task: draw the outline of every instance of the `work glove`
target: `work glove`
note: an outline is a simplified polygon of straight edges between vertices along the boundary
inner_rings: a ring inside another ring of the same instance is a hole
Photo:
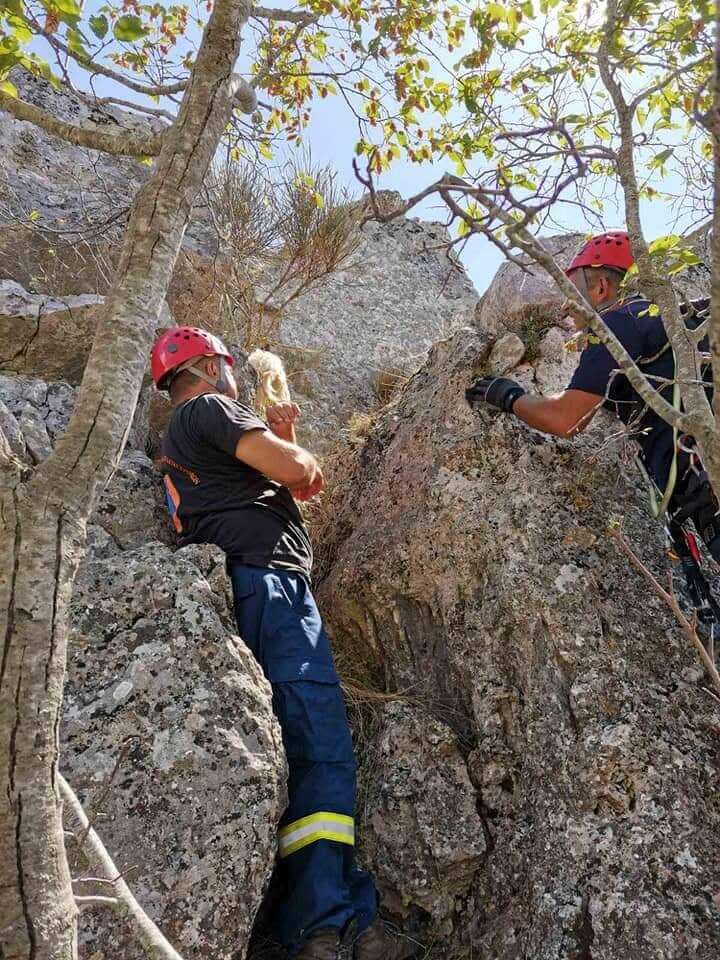
[[[512,379],[499,377],[487,377],[478,380],[466,390],[466,398],[471,407],[480,402],[486,402],[504,412],[511,413],[516,400],[526,392],[522,386]]]

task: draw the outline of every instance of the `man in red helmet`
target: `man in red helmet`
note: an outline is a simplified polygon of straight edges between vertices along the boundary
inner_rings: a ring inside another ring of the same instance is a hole
[[[654,488],[653,511],[657,515],[667,511],[668,532],[683,564],[691,600],[701,618],[720,626],[720,612],[697,565],[697,548],[684,523],[690,518],[716,560],[720,561],[720,520],[717,500],[694,450],[694,440],[684,436],[680,453],[673,429],[643,402],[619,368],[610,351],[591,333],[567,389],[555,397],[528,395],[521,385],[509,378],[482,378],[465,392],[470,405],[485,402],[516,416],[535,429],[562,437],[570,437],[584,430],[600,407],[608,408],[624,423],[639,446],[639,459]],[[652,316],[649,302],[640,295],[624,296],[621,289],[625,274],[634,262],[627,233],[614,231],[591,238],[572,260],[566,274],[626,349],[648,379],[670,403],[678,404],[675,388],[675,360],[660,316]],[[682,307],[689,327],[700,323],[708,302],[698,301]],[[574,319],[579,331],[583,328],[583,320]],[[700,350],[709,349],[705,340]]]
[[[295,424],[301,412],[293,402],[269,407],[266,422],[238,400],[238,389],[232,373],[233,358],[220,339],[198,328],[180,327],[164,332],[152,350],[152,374],[157,387],[169,392],[174,409],[162,443],[161,460],[168,508],[181,543],[215,543],[227,553],[239,633],[259,662],[273,689],[273,708],[279,720],[289,766],[288,807],[280,824],[279,855],[285,894],[276,911],[275,932],[292,955],[303,960],[335,960],[348,941],[357,960],[404,960],[415,952],[411,943],[391,936],[377,914],[377,895],[371,876],[355,867],[354,853],[355,758],[341,690],[327,636],[310,588],[312,546],[295,500],[308,500],[323,488],[323,475],[314,457],[296,444]]]
[[[641,458],[649,475],[661,490],[665,488],[673,455],[673,430],[652,411],[646,408],[625,377],[619,374],[617,363],[607,348],[590,335],[568,388],[557,396],[531,396],[515,381],[508,378],[482,378],[466,392],[469,403],[486,402],[518,417],[534,428],[561,437],[570,437],[586,428],[597,411],[604,405],[612,410],[631,430],[641,449]],[[674,363],[661,318],[649,315],[649,302],[639,296],[622,296],[621,285],[626,272],[634,262],[626,232],[611,232],[591,239],[575,257],[566,272],[570,279],[624,346],[636,362],[644,363],[643,368],[648,376],[672,378]],[[575,320],[578,329],[582,329],[582,321]]]

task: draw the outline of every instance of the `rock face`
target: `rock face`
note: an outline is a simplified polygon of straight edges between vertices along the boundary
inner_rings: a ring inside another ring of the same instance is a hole
[[[456,900],[441,923],[441,955],[449,960],[510,960],[522,955],[538,960],[613,960],[635,956],[663,960],[716,957],[720,929],[719,894],[718,709],[715,699],[694,682],[694,657],[660,605],[610,542],[605,529],[610,516],[620,516],[629,541],[657,574],[666,575],[659,530],[645,514],[642,494],[621,473],[616,449],[597,450],[587,436],[573,443],[550,440],[493,411],[471,412],[463,399],[465,385],[484,371],[492,341],[467,329],[434,348],[429,361],[378,421],[362,448],[343,453],[329,502],[320,597],[342,660],[365,661],[366,675],[384,688],[406,691],[455,731],[483,827],[460,816],[467,851],[489,850],[487,857],[468,861],[475,872],[466,895]],[[404,904],[442,903],[449,890],[441,853],[426,847],[426,864],[438,859],[437,873],[427,867],[428,887],[403,886]],[[434,829],[441,830],[468,802],[467,780],[447,780],[443,803],[434,808]],[[389,844],[370,844],[370,863],[384,876],[401,874],[402,852],[389,868]],[[389,795],[398,794],[397,773],[386,773]]]
[[[38,222],[64,232],[99,224],[129,204],[133,194],[147,176],[147,168],[132,160],[112,157],[65,143],[30,123],[17,120],[0,111],[0,130],[4,147],[0,161],[2,180],[0,201],[7,211],[25,218],[32,211],[36,211]],[[65,88],[57,90],[46,81],[21,69],[15,69],[11,78],[22,98],[49,111],[64,120],[89,129],[96,127],[114,132],[129,131],[137,134],[147,131],[150,120],[114,107],[92,105]]]
[[[443,922],[455,912],[457,901],[467,894],[474,875],[481,866],[486,849],[485,837],[467,767],[451,728],[408,705],[392,704],[386,708],[383,724],[373,754],[362,842],[364,855],[372,860],[384,908],[400,916],[406,915],[413,905],[420,906],[443,930]],[[449,816],[438,816],[444,810]]]
[[[0,373],[0,424],[16,456],[34,465],[48,456],[56,440],[62,433],[68,424],[75,399],[75,388],[64,381],[49,382],[35,377],[9,376]],[[145,448],[150,428],[149,419],[149,386],[140,399],[128,438],[128,450],[135,451],[135,455],[140,456],[138,448]],[[150,462],[146,459],[145,477],[150,478]],[[154,475],[153,486],[159,490],[159,477]],[[152,526],[146,529],[149,534]]]
[[[244,956],[254,916],[262,898],[274,861],[276,824],[285,805],[285,760],[278,726],[271,709],[270,689],[253,657],[237,637],[225,596],[224,557],[211,548],[193,548],[173,553],[158,543],[135,550],[110,552],[106,558],[87,561],[78,578],[72,603],[72,631],[63,729],[63,771],[97,821],[97,827],[119,870],[124,872],[141,904],[185,957],[211,957],[223,960]],[[124,925],[106,912],[87,914],[81,925],[83,955],[98,960],[136,960],[140,953]],[[71,846],[77,875],[88,874],[80,854]]]
[[[0,370],[50,380],[61,380],[77,385],[81,379],[99,319],[104,298],[91,294],[54,299],[40,294],[31,294],[13,280],[0,280]],[[159,323],[159,330],[173,325],[173,319],[165,304]]]
[[[357,247],[341,268],[294,301],[283,314],[276,349],[285,359],[305,415],[300,439],[318,449],[329,449],[354,412],[365,412],[383,402],[392,388],[420,364],[432,343],[471,319],[478,295],[461,267],[438,248],[447,237],[442,225],[401,218],[386,225],[368,223],[362,230]],[[39,377],[77,383],[87,354],[77,346],[88,342],[98,311],[89,298],[106,292],[113,270],[126,209],[149,169],[133,161],[108,157],[65,144],[32,126],[0,112],[0,133],[6,148],[0,158],[0,270],[5,278],[38,296],[3,321],[0,307],[0,339],[3,345],[0,368]],[[226,274],[213,232],[200,209],[193,218],[168,293],[168,305],[178,323],[205,326],[222,333],[222,295]],[[74,123],[132,130],[148,121],[114,108],[92,108],[77,96],[59,91],[19,70],[12,78],[23,97]],[[80,295],[83,300],[66,306],[56,301]],[[25,221],[33,211],[35,225],[18,226],[14,219]],[[61,347],[48,353],[43,344]],[[68,329],[78,332],[65,342]]]
[[[471,319],[478,295],[461,266],[447,258],[437,247],[448,237],[442,225],[401,218],[384,225],[372,222],[363,226],[358,248],[335,274],[315,286],[286,309],[280,329],[280,350],[288,362],[294,388],[308,414],[310,428],[306,433],[314,446],[331,444],[352,413],[367,410],[383,399],[383,383],[407,376],[420,364],[432,343]]]
[[[3,430],[10,439],[11,446],[18,457],[37,464],[48,455],[55,440],[67,426],[74,401],[75,391],[69,384],[61,382],[50,383],[34,378],[5,376],[0,373],[0,401],[3,420]]]
[[[477,304],[476,323],[479,328],[494,334],[513,332],[526,339],[525,326],[536,318],[548,318],[560,319],[560,307],[564,299],[555,284],[539,266],[529,264],[525,271],[510,261],[501,265],[487,290]],[[555,256],[562,267],[567,266],[585,238],[581,233],[541,238],[543,245]]]
[[[142,546],[149,541],[158,541],[170,546],[175,546],[176,539],[171,527],[164,499],[163,486],[152,462],[142,451],[130,450],[125,452],[111,481],[101,497],[92,519],[109,535],[117,546],[124,550]]]

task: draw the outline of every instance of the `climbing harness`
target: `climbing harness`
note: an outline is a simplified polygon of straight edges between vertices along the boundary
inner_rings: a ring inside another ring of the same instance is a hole
[[[682,439],[677,428],[673,427],[673,453],[667,482],[664,491],[660,492],[648,475],[639,456],[638,463],[642,473],[648,483],[650,495],[650,508],[654,517],[658,518],[667,511],[678,481],[678,453],[682,451]],[[686,326],[690,331],[698,328],[709,316],[710,300],[705,298],[688,302],[679,306]],[[673,358],[673,377],[671,405],[679,412],[681,408],[680,388],[676,377],[677,363],[669,339],[661,349],[651,356],[640,358],[636,365],[642,370],[671,350]],[[709,357],[702,369],[703,377],[710,368]],[[647,409],[646,405],[641,416]]]
[[[713,596],[711,588],[703,570],[701,554],[696,537],[689,531],[670,522],[665,527],[671,543],[671,548],[668,552],[670,558],[680,562],[686,590],[686,600],[696,615],[698,630],[708,644],[709,652],[714,646],[715,637],[720,636],[720,606]]]
[[[687,527],[689,520],[715,562],[720,563],[720,505],[701,462],[694,439],[673,428],[672,458],[665,490],[660,491],[650,478],[640,458],[638,464],[649,485],[651,513],[657,518],[665,515],[665,528],[670,544],[669,557],[680,562],[686,588],[686,598],[696,615],[699,628],[711,648],[715,637],[720,635],[720,605],[715,599],[703,568],[702,556],[696,536]],[[710,302],[707,298],[681,305],[681,313],[688,329],[696,329],[708,318]],[[680,390],[676,375],[677,365],[673,354],[673,384],[672,405],[675,410],[681,411]],[[659,351],[652,356],[639,359],[636,364],[643,370],[673,347],[668,340]],[[703,380],[710,369],[710,357],[702,365]]]

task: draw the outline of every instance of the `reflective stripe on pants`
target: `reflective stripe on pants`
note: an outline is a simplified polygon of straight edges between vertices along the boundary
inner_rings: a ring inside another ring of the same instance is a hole
[[[294,821],[280,830],[279,837],[279,855],[283,858],[289,856],[306,846],[319,840],[325,839],[354,846],[355,839],[354,820],[350,817],[324,811]]]
[[[372,923],[377,910],[377,896],[371,876],[357,868],[354,861],[355,758],[342,695],[327,639],[311,590],[303,577],[275,570],[230,566],[239,633],[257,659],[272,686],[274,710],[280,724],[289,767],[288,806],[280,826],[279,844],[280,864],[278,870],[284,891],[274,917],[274,932],[292,955],[299,952],[310,933],[326,928],[342,930],[355,921],[359,933]]]

